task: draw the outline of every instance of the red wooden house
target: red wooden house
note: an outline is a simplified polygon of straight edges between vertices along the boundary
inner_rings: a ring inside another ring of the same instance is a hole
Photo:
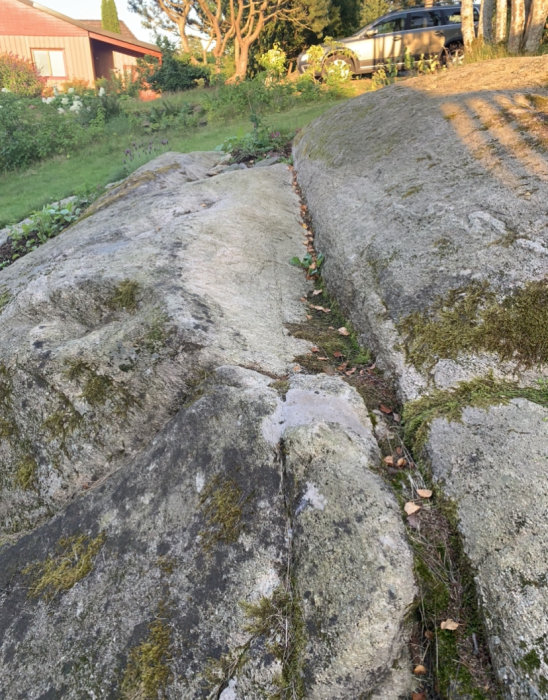
[[[100,21],[75,20],[30,0],[0,0],[0,53],[11,53],[23,58],[32,60],[39,71],[47,80],[47,85],[59,85],[70,80],[83,80],[92,86],[97,78],[108,78],[113,70],[119,73],[132,71],[138,58],[147,55],[162,58],[158,46],[137,40],[124,23],[120,22],[120,34],[102,30]]]

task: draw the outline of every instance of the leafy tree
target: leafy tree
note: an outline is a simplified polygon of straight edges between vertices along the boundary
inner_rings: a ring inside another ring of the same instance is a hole
[[[115,0],[102,0],[101,9],[101,24],[103,29],[109,31],[120,34],[120,27]]]

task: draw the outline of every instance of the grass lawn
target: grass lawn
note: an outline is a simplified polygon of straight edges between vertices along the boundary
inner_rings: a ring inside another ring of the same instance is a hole
[[[86,146],[69,156],[58,156],[35,164],[24,170],[10,172],[0,176],[0,228],[19,221],[46,204],[74,194],[81,194],[104,188],[107,183],[121,179],[144,163],[165,151],[188,152],[198,150],[213,150],[230,137],[241,136],[253,129],[248,114],[236,120],[222,123],[214,123],[191,129],[173,128],[166,131],[149,134],[128,130],[126,118],[116,118],[107,124],[106,130],[100,141]],[[261,115],[262,121],[274,130],[297,130],[343,99],[324,99],[300,105],[283,111]],[[358,94],[366,89],[365,81],[352,81],[353,94]],[[135,158],[124,165],[127,149],[131,149]],[[197,102],[197,91],[193,91],[191,102]],[[179,99],[175,96],[167,99]]]

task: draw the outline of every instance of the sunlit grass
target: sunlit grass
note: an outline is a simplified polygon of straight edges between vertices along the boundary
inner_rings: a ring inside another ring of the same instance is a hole
[[[230,137],[241,136],[253,128],[248,114],[233,121],[193,128],[178,127],[152,134],[140,133],[138,127],[129,128],[129,120],[121,118],[111,121],[101,139],[82,148],[69,156],[58,156],[33,165],[28,169],[6,173],[0,176],[0,227],[22,220],[27,215],[48,203],[71,195],[100,190],[108,183],[123,178],[145,162],[168,150],[184,152],[212,150],[218,147]],[[344,98],[329,100],[323,99],[316,102],[296,106],[281,113],[273,112],[262,117],[264,123],[276,130],[297,130]],[[180,95],[167,95],[166,99],[178,103],[187,102],[195,104],[205,97],[207,90],[196,90]],[[129,161],[126,155],[129,148],[135,158]],[[142,105],[135,104],[135,109],[142,109]]]

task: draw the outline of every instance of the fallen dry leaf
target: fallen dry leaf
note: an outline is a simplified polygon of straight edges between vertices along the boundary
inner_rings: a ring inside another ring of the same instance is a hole
[[[306,318],[307,320],[311,320],[312,318],[312,316],[308,314],[307,313]]]
[[[293,366],[293,371],[298,372],[299,372],[303,369],[302,368],[300,365],[296,364],[297,365]]]
[[[344,336],[349,336],[350,334],[350,333],[345,326],[338,328],[338,333]]]
[[[425,692],[413,692],[412,695],[412,700],[427,700],[427,697]]]
[[[344,371],[346,368],[348,364],[348,362],[345,362],[343,363],[336,368],[340,371]]]
[[[406,466],[407,462],[407,461],[405,458],[401,457],[397,460],[396,465],[398,468],[402,468]]]
[[[312,292],[313,297],[314,296],[316,296],[322,293],[322,291],[321,289],[317,289]]]
[[[379,407],[380,411],[386,414],[390,414],[392,413],[392,409],[389,407],[383,404],[380,404]]]
[[[322,361],[328,361],[329,358],[324,356],[319,356],[318,355],[317,360]]]
[[[424,675],[428,672],[425,666],[421,664],[419,664],[413,669],[413,673],[416,675]]]
[[[407,517],[407,521],[408,525],[414,529],[419,530],[421,526],[421,522],[420,517],[416,514],[412,514]]]
[[[399,423],[401,419],[400,415],[399,414],[394,412],[392,415],[392,417],[394,421]]]
[[[443,630],[448,630],[453,631],[457,629],[460,625],[460,624],[450,618],[446,620],[441,622],[440,627]]]
[[[393,456],[389,455],[390,456],[385,457],[383,461],[389,466],[394,466],[394,461]]]
[[[434,638],[434,632],[430,630],[426,630],[424,634],[425,638],[429,640],[433,640]]]
[[[408,514],[406,515],[411,515],[417,512],[421,509],[421,506],[414,503],[415,502],[409,501],[404,506],[404,511]]]
[[[403,454],[403,450],[400,446],[396,447],[396,453],[401,456]]]
[[[355,367],[345,372],[346,375],[349,376],[350,376],[355,373],[357,368]]]
[[[338,358],[340,358],[344,356],[342,352],[340,351],[337,351],[333,352],[333,357]]]
[[[423,498],[427,499],[431,497],[433,492],[429,489],[417,489],[417,494],[422,498]]]
[[[317,264],[316,262],[312,262],[308,267],[309,270],[315,270],[317,268]]]

